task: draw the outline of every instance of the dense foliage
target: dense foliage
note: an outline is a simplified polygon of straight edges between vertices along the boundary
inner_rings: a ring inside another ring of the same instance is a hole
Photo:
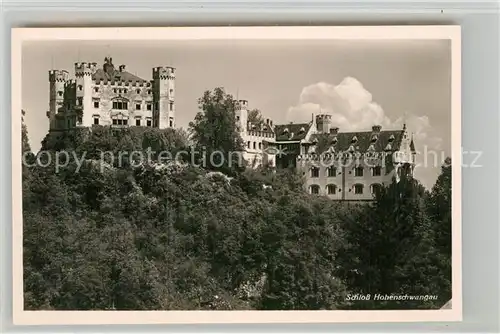
[[[451,298],[451,168],[446,166],[430,194],[415,181],[405,179],[381,189],[372,205],[347,204],[308,194],[302,190],[302,179],[292,171],[204,166],[185,158],[174,161],[162,158],[160,151],[180,152],[191,146],[188,136],[181,130],[142,128],[112,129],[108,127],[95,127],[45,138],[42,149],[51,153],[39,160],[54,159],[63,150],[70,153],[60,169],[31,164],[23,169],[24,269],[25,309],[93,310],[216,309],[220,310],[243,309],[370,309],[433,308],[440,307]],[[221,89],[206,93],[200,101],[200,111],[190,128],[194,145],[210,152],[221,150],[226,153],[239,147],[241,140],[230,123],[235,101]],[[358,294],[384,294],[439,295],[438,301],[388,302],[351,302],[347,295]],[[146,161],[137,158],[140,154],[118,158],[123,151],[141,152],[151,159]],[[23,151],[29,151],[26,129],[23,123]]]

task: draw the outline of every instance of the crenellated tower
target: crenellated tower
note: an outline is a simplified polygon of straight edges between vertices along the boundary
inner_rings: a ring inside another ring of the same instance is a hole
[[[57,128],[56,115],[59,109],[63,107],[65,94],[65,88],[66,84],[69,80],[69,73],[65,70],[49,70],[49,83],[50,87],[49,92],[49,109],[47,112],[47,116],[49,119],[49,129],[53,130]]]
[[[74,108],[76,112],[73,119],[68,118],[66,127],[71,128],[75,126],[92,126],[92,87],[93,83],[92,79],[92,75],[97,70],[97,63],[77,62],[75,65],[76,89],[76,99]],[[111,58],[106,58],[106,63],[111,64]]]
[[[153,126],[162,129],[175,127],[175,68],[171,67],[155,67],[152,74],[153,78]]]

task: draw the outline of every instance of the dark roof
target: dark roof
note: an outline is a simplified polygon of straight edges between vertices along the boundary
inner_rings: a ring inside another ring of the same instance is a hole
[[[390,144],[390,150],[397,150],[400,146],[403,133],[403,130],[389,130],[376,133],[372,131],[356,132],[340,132],[336,135],[327,133],[329,146],[333,146],[336,152],[341,152],[348,151],[352,145],[355,151],[364,152],[368,151],[371,145],[373,145],[373,151],[378,152],[383,152]],[[316,134],[311,137],[311,143],[316,139],[319,143],[320,139],[319,136],[325,136],[325,134]],[[376,134],[377,139],[372,142],[372,137]],[[353,141],[354,137],[357,141]],[[391,135],[393,139],[391,142]],[[336,144],[334,138],[336,137]]]
[[[280,125],[276,125],[275,129],[276,137],[276,141],[294,141],[303,140],[306,136],[313,122],[307,123],[293,123]]]
[[[272,127],[273,126],[267,125],[263,122],[248,122],[247,127],[247,131],[256,131],[260,132],[273,134],[275,132],[274,131]]]
[[[131,82],[144,83],[148,81],[126,71],[120,71],[115,69],[110,73],[105,72],[103,69],[98,69],[92,76],[93,81],[99,81],[103,80],[105,83],[109,81],[113,82],[117,82],[121,81],[126,82]]]

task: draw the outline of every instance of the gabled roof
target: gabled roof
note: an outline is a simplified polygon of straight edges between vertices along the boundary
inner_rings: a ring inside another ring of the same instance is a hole
[[[120,71],[115,69],[110,73],[105,72],[101,67],[92,75],[92,80],[97,81],[104,81],[106,84],[108,81],[115,82],[121,81],[135,83],[135,82],[139,83],[143,83],[147,82],[147,81],[129,72],[125,71]]]
[[[376,133],[372,131],[356,132],[341,132],[336,135],[332,134],[315,134],[311,136],[311,143],[316,139],[319,141],[319,136],[328,136],[328,140],[329,146],[333,146],[335,151],[342,152],[348,151],[352,147],[355,151],[364,152],[371,150],[374,152],[382,152],[387,149],[392,150],[398,150],[400,146],[402,137],[404,132],[403,130],[389,130]],[[372,140],[374,136],[377,136],[376,140]]]
[[[313,122],[307,123],[293,123],[280,125],[276,125],[275,129],[276,137],[276,141],[296,141],[305,139],[306,136]]]
[[[273,134],[274,132],[273,127],[263,122],[260,123],[258,122],[251,123],[253,122],[248,122],[247,127],[247,131],[256,131]]]

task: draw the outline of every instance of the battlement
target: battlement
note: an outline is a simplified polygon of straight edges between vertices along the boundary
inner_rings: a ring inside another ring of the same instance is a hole
[[[240,110],[246,110],[248,107],[248,101],[246,100],[238,100],[237,105]]]
[[[97,63],[93,62],[92,63],[88,62],[76,62],[75,65],[75,76],[82,76],[87,75],[91,76],[97,69]]]
[[[50,70],[49,73],[49,81],[52,82],[65,82],[69,80],[69,72],[65,70]]]
[[[322,122],[327,121],[327,122],[331,121],[332,117],[331,115],[327,114],[321,114],[316,116],[316,122]]]
[[[154,67],[152,73],[153,79],[160,79],[164,80],[169,79],[175,79],[175,68],[173,67],[168,66],[164,67]]]

